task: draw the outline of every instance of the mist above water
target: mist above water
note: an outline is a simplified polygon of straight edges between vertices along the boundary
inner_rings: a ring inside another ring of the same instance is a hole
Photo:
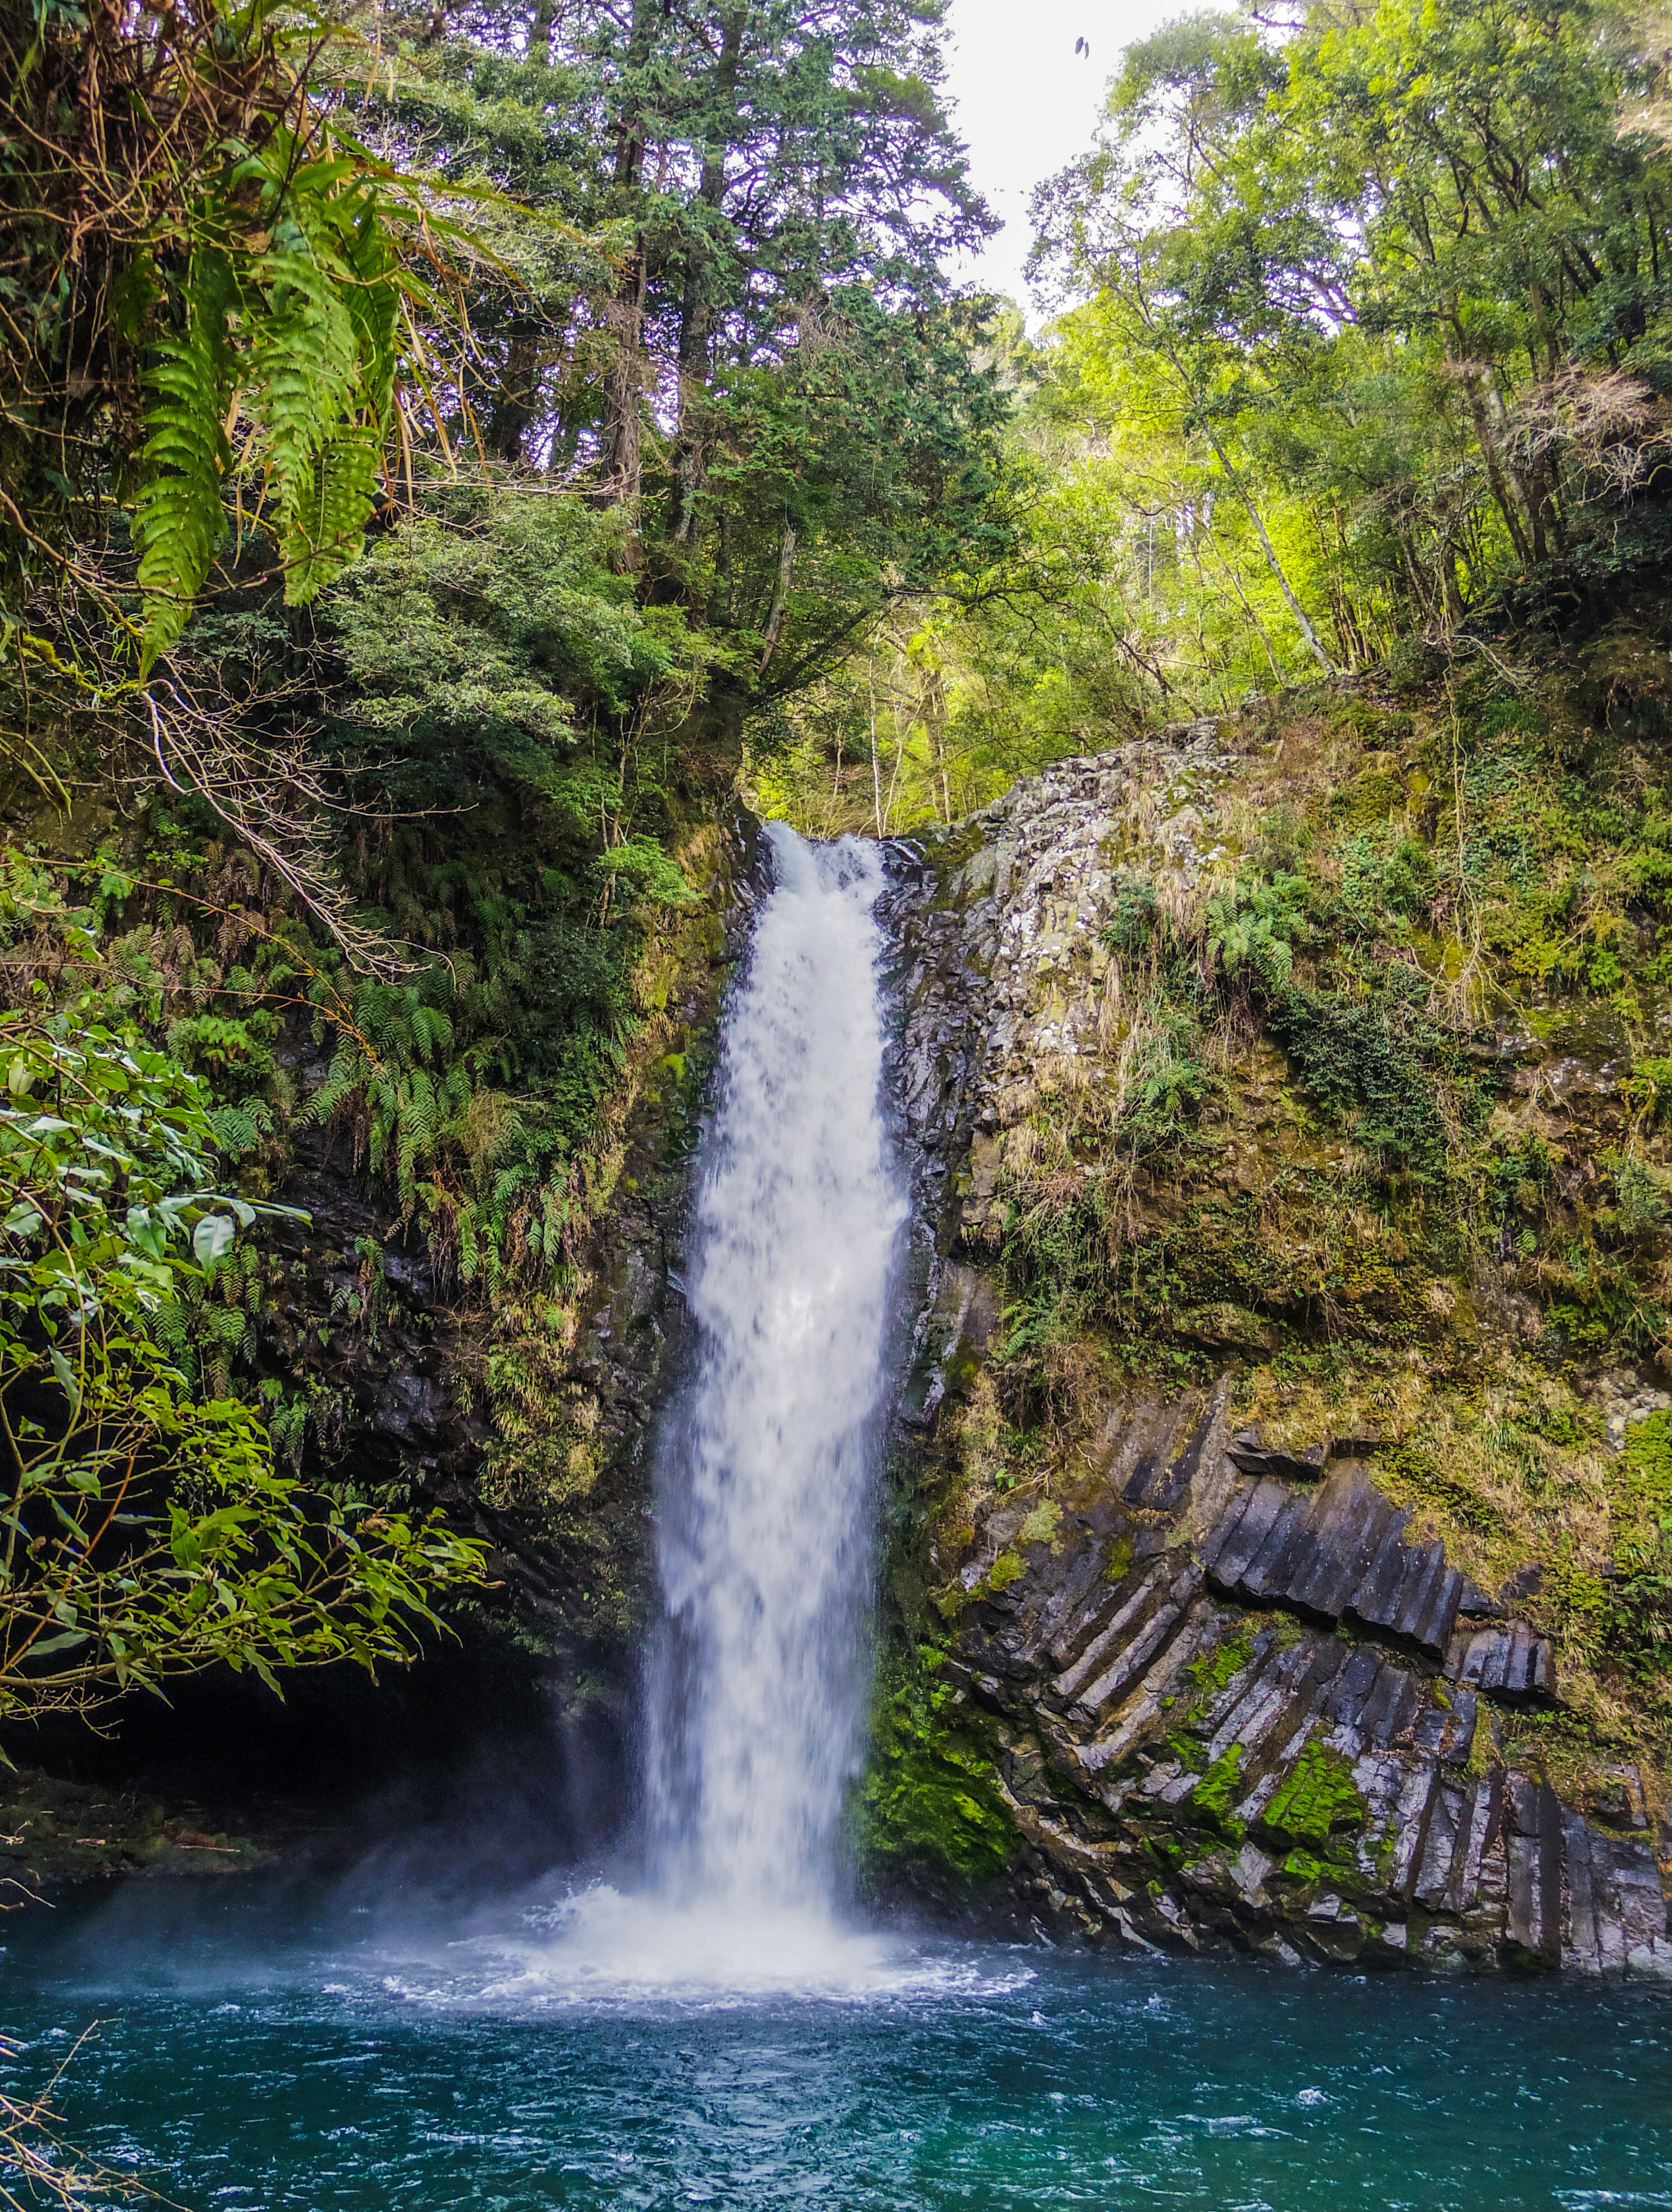
[[[829,1917],[842,1799],[862,1750],[863,1652],[876,1464],[886,1391],[891,1286],[908,1207],[884,1112],[880,934],[873,909],[884,878],[877,848],[852,839],[818,847],[772,824],[775,885],[759,909],[747,969],[726,1018],[717,1105],[700,1170],[690,1301],[699,1334],[695,1376],[663,1426],[659,1470],[659,1559],[666,1617],[650,1671],[649,1814],[653,1875],[664,1904],[700,1917],[709,1946],[718,1923],[758,1938],[762,1920]]]

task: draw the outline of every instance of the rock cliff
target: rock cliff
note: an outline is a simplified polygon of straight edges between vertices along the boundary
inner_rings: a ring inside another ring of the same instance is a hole
[[[903,1416],[890,1586],[898,1627],[866,1806],[872,1868],[958,1898],[985,1875],[1024,1925],[1141,1947],[1243,1948],[1299,1958],[1669,1974],[1661,1692],[1622,1686],[1584,1604],[1563,1489],[1607,1516],[1669,1405],[1655,1364],[1564,1342],[1518,1263],[1515,1236],[1471,1234],[1457,1201],[1366,1140],[1366,1090],[1330,1101],[1298,1034],[1297,1000],[1324,972],[1284,957],[1219,976],[1208,1079],[1166,1086],[1181,1058],[1153,941],[1167,929],[1193,960],[1196,995],[1228,932],[1225,886],[1286,762],[1271,730],[1202,722],[1099,757],[1067,761],[902,857],[892,900],[900,956],[900,1083],[917,1172],[920,1316]],[[1448,1024],[1501,1155],[1535,1122],[1573,1194],[1597,1182],[1622,1078],[1561,1009],[1499,998]],[[1523,1469],[1541,1504],[1493,1516],[1480,1429],[1523,1420],[1535,1400],[1568,1456]],[[1259,947],[1257,902],[1243,908],[1243,944]]]

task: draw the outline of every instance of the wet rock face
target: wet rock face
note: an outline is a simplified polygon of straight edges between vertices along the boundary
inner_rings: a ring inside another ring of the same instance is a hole
[[[1063,760],[971,817],[960,834],[969,855],[940,854],[933,875],[919,871],[903,844],[894,889],[882,908],[902,951],[897,988],[905,1018],[897,1073],[908,1129],[919,1154],[919,1221],[941,1251],[950,1250],[958,1229],[978,1229],[992,1199],[993,1142],[1006,1090],[1024,1079],[1039,1057],[1088,1055],[1097,1044],[1101,987],[1111,957],[1102,937],[1131,860],[1161,900],[1195,881],[1218,848],[1217,793],[1240,763],[1225,750],[1219,722],[1205,721],[1103,755]]]
[[[420,1229],[392,1217],[393,1194],[368,1181],[351,1127],[297,1127],[284,1200],[307,1216],[274,1224],[258,1333],[260,1372],[307,1391],[306,1471],[314,1479],[354,1477],[437,1505],[489,1543],[494,1580],[543,1644],[566,1698],[627,1699],[650,1570],[649,1442],[686,1324],[681,1271],[698,1128],[727,978],[745,947],[752,910],[770,880],[770,860],[753,819],[740,809],[714,826],[705,846],[703,899],[677,923],[662,1012],[629,1054],[607,1202],[572,1255],[571,1314],[562,1327],[519,1310],[556,1304],[555,1295],[492,1300],[439,1272]],[[298,1037],[289,1055],[303,1092],[325,1079],[317,1048]],[[496,1367],[514,1377],[497,1404],[490,1383]]]
[[[304,1126],[295,1139],[295,1165],[283,1196],[307,1218],[272,1224],[268,1249],[278,1262],[261,1321],[259,1364],[268,1374],[309,1379],[316,1390],[313,1444],[322,1463],[350,1443],[362,1480],[445,1486],[468,1474],[488,1442],[487,1425],[451,1386],[448,1377],[465,1352],[458,1318],[436,1295],[433,1270],[416,1237],[404,1240],[356,1172],[350,1139]]]
[[[1602,1779],[1589,1808],[1566,1808],[1542,1780],[1508,1770],[1494,1752],[1497,1708],[1556,1697],[1548,1649],[1524,1622],[1462,1612],[1493,1606],[1445,1561],[1443,1546],[1404,1541],[1404,1519],[1358,1462],[1338,1461],[1319,1481],[1240,1474],[1225,1450],[1222,1395],[1140,1407],[1104,1431],[1097,1477],[1041,1541],[1021,1542],[1022,1508],[988,1512],[964,1572],[969,1594],[943,1672],[963,1702],[991,1716],[1003,1789],[1024,1844],[1013,1879],[1022,1904],[1043,1930],[1142,1947],[1251,1949],[1289,1960],[1408,1962],[1672,1976],[1672,1942],[1641,1776],[1631,1766]]]

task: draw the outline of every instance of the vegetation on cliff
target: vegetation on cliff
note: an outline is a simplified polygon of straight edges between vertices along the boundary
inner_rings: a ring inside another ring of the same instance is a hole
[[[660,1334],[650,1295],[723,974],[733,789],[814,830],[925,831],[948,886],[991,848],[962,818],[1035,769],[1195,716],[1231,763],[1187,877],[1155,865],[1168,792],[1110,836],[1094,1054],[1044,1056],[1003,1103],[966,1245],[1002,1293],[997,1348],[943,1422],[939,1540],[996,1490],[1051,1492],[1100,1399],[1133,1378],[1235,1372],[1237,1413],[1299,1443],[1357,1421],[1395,1437],[1383,1474],[1494,1586],[1513,1572],[1564,1656],[1569,1704],[1526,1738],[1665,1747],[1672,1511],[1653,1369],[1672,1327],[1670,605],[1663,590],[1672,400],[1671,173],[1645,38],[1606,5],[1371,6],[1192,15],[1126,55],[1098,144],[1040,194],[1038,269],[1058,312],[1041,335],[951,286],[948,257],[988,226],[939,100],[940,6],[891,0],[364,9],[347,20],[211,4],[155,19],[12,1],[2,7],[9,227],[0,495],[10,1005],[27,1030],[166,1055],[198,1159],[161,1196],[224,1188],[223,1222],[312,1182],[325,1205],[314,1240],[157,1253],[171,1282],[131,1322],[171,1404],[223,1422],[277,1516],[344,1532],[363,1505],[423,1581],[469,1570],[404,1513],[441,1498],[505,1547],[535,1531],[546,1615],[587,1638],[630,1627],[643,1504],[611,1492],[644,1410],[620,1378]],[[1011,1848],[982,1750],[921,1656],[885,1680],[878,1832],[971,1875]],[[398,1426],[368,1500],[343,1486],[368,1354],[398,1336],[453,1394],[453,1428]],[[38,1285],[8,1372],[30,1389],[50,1339]],[[8,1231],[17,1285],[40,1257],[22,1220]]]

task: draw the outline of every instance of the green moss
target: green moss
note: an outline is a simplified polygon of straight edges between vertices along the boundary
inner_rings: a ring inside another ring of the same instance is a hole
[[[1665,1682],[1672,1674],[1672,1415],[1660,1412],[1627,1429],[1614,1522],[1614,1557],[1611,1578],[1587,1576],[1560,1554],[1554,1564],[1556,1583],[1572,1604],[1577,1600],[1601,1631],[1609,1657],[1620,1670],[1647,1686],[1663,1707]]]
[[[1234,1743],[1208,1765],[1192,1794],[1189,1806],[1199,1822],[1228,1841],[1239,1841],[1246,1831],[1246,1824],[1237,1816],[1232,1809],[1240,1792],[1243,1747]]]
[[[1343,1756],[1315,1741],[1309,1742],[1261,1816],[1260,1825],[1274,1837],[1291,1844],[1324,1844],[1333,1835],[1362,1828],[1367,1814],[1365,1805],[1352,1778],[1352,1766]]]
[[[1123,1535],[1112,1545],[1103,1577],[1108,1583],[1117,1583],[1125,1578],[1132,1566],[1134,1548],[1132,1537]]]
[[[1220,1691],[1248,1664],[1252,1650],[1252,1634],[1246,1631],[1225,1641],[1195,1662],[1186,1670],[1188,1676],[1201,1694],[1201,1701],[1204,1705]]]
[[[996,1768],[944,1684],[935,1680],[943,1656],[932,1646],[919,1645],[896,1658],[879,1678],[870,1762],[859,1789],[854,1812],[859,1863],[873,1881],[893,1866],[909,1866],[944,1887],[949,1875],[958,1887],[996,1878],[1012,1865],[1022,1841],[1004,1798]]]
[[[1658,1413],[1627,1428],[1625,1443],[1624,1464],[1631,1505],[1658,1512],[1672,1512],[1672,1413]]]
[[[1198,1773],[1205,1771],[1208,1764],[1205,1750],[1200,1742],[1189,1735],[1176,1731],[1166,1738],[1166,1747],[1177,1759],[1183,1769]]]
[[[1048,1542],[1054,1539],[1061,1520],[1061,1508],[1055,1501],[1047,1498],[1031,1511],[1018,1532],[1018,1542],[1022,1544]]]
[[[936,872],[936,890],[927,907],[930,912],[957,911],[967,902],[967,894],[958,881],[963,869],[988,844],[986,836],[979,823],[966,822],[950,830],[927,833],[927,856]]]
[[[998,1591],[1010,1586],[1025,1573],[1025,1564],[1019,1553],[1012,1548],[1008,1548],[1000,1553],[984,1580],[984,1588],[989,1591]]]
[[[1489,1534],[1497,1527],[1497,1517],[1490,1500],[1457,1478],[1439,1458],[1415,1444],[1407,1443],[1383,1449],[1377,1461],[1378,1480],[1399,1503],[1435,1505],[1455,1524],[1478,1533]]]

